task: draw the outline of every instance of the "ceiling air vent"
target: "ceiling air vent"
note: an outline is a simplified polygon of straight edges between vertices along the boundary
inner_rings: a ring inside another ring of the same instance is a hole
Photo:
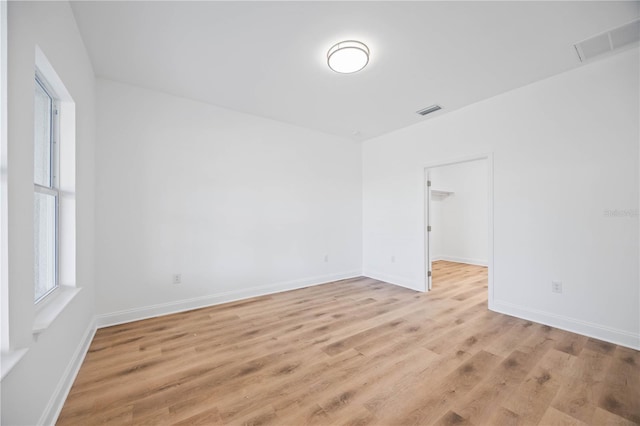
[[[420,110],[416,112],[423,116],[434,112],[442,109],[441,106],[435,104]]]
[[[580,60],[584,62],[602,54],[636,43],[640,40],[640,18],[634,21],[584,40],[574,45],[578,54]]]

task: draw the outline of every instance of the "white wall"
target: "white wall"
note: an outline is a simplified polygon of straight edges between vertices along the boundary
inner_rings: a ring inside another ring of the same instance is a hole
[[[493,300],[488,301],[492,309],[631,346],[640,347],[638,206],[639,182],[639,84],[638,49],[633,49],[424,122],[365,142],[363,148],[363,266],[365,274],[416,289],[424,286],[423,199],[423,166],[493,151],[493,203],[494,237]],[[563,281],[563,295],[551,293],[551,280]],[[629,211],[626,217],[606,217],[605,210]]]
[[[101,325],[275,291],[329,281],[361,274],[361,146],[348,140],[144,89],[105,80],[98,80],[97,212],[97,307]],[[182,284],[172,284],[172,274],[182,273]]]
[[[10,350],[28,349],[26,356],[2,379],[1,424],[34,424],[52,419],[61,400],[75,357],[92,328],[94,311],[94,161],[94,91],[95,83],[93,71],[69,5],[63,2],[10,2],[8,6],[8,79],[9,83],[8,104],[8,227],[9,269],[8,274]],[[42,49],[69,91],[77,106],[76,125],[76,284],[82,289],[55,321],[35,341],[32,331],[35,316],[33,274],[33,123],[34,81],[36,44]]]
[[[450,191],[454,193],[446,197],[432,197],[431,209],[432,217],[431,223],[432,227],[431,237],[433,242],[432,247],[432,260],[445,260],[482,265],[486,265],[488,260],[488,203],[487,160],[477,160],[463,163],[431,168],[430,174],[433,189]]]

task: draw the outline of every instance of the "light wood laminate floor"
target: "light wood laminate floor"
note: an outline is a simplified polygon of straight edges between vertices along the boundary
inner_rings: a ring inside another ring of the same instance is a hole
[[[98,330],[59,418],[58,425],[135,424],[365,425],[454,425],[584,425],[622,425],[640,423],[640,353],[633,350],[487,310],[487,268],[447,262],[435,262],[433,292],[419,293],[367,278],[351,279],[102,329]]]

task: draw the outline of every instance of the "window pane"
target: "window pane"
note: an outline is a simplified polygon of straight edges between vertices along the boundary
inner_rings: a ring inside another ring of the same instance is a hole
[[[52,99],[44,90],[36,80],[35,89],[35,126],[34,131],[35,135],[34,154],[34,182],[44,186],[51,186],[51,161],[52,157],[51,146],[51,129],[52,123],[51,119],[52,107]]]
[[[56,230],[55,226],[56,222],[56,196],[35,192],[34,227],[34,237],[35,257],[34,261],[35,283],[35,299],[36,301],[56,286]]]

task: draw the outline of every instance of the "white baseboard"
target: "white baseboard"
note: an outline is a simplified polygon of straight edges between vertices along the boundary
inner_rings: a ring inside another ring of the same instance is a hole
[[[193,298],[124,310],[96,316],[96,326],[99,328],[176,313],[215,305],[265,295],[287,291],[349,278],[354,278],[362,275],[360,270],[325,275],[255,287]]]
[[[517,305],[505,301],[495,300],[490,304],[489,309],[500,313],[540,323],[564,330],[605,341],[637,350],[640,350],[640,334],[630,332],[568,317],[526,307]]]
[[[446,261],[469,264],[473,265],[482,266],[488,266],[488,261],[485,259],[466,258],[451,256],[435,256],[432,258],[432,262],[441,260]]]
[[[83,362],[90,345],[93,339],[96,330],[95,321],[91,321],[77,347],[44,411],[38,423],[40,425],[53,425],[55,424],[73,384]]]
[[[370,269],[363,271],[363,276],[385,282],[417,291],[423,291],[425,283],[416,283],[415,280],[406,277],[387,274],[373,270]]]

